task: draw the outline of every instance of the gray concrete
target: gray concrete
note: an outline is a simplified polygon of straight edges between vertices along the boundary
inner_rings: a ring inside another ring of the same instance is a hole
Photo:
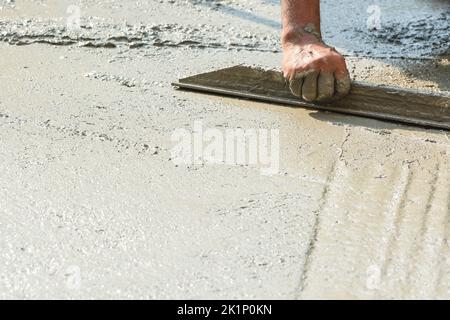
[[[450,298],[450,194],[449,133],[360,118],[175,91],[169,83],[180,77],[241,63],[275,68],[280,62],[278,1],[259,0],[199,1],[73,1],[80,6],[83,28],[79,34],[65,29],[68,1],[15,1],[0,1],[0,112],[0,298],[201,298],[283,298],[288,299],[303,298]],[[442,37],[449,30],[440,17],[448,14],[448,4],[442,1],[379,1],[384,27],[393,30],[411,29],[411,40],[385,43],[383,29],[374,34],[366,31],[368,1],[324,1],[324,13],[337,12],[337,17],[323,19],[327,40],[347,54],[352,76],[356,79],[438,91],[450,89],[448,52]],[[192,127],[195,120],[202,120],[205,127],[222,130],[235,128],[280,129],[280,172],[274,176],[263,176],[258,166],[201,165],[176,165],[171,159],[173,130]],[[413,15],[436,26],[434,51],[425,39],[419,42],[416,26],[407,24]],[[423,10],[404,10],[406,2]]]

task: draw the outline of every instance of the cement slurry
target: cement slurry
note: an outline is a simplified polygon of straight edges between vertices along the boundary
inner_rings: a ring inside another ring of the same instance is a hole
[[[450,143],[448,133],[347,116],[176,91],[170,87],[170,82],[181,77],[242,63],[274,68],[281,59],[277,41],[279,14],[278,1],[257,0],[227,1],[79,1],[83,30],[73,35],[64,28],[68,1],[0,1],[0,103],[0,298],[367,298],[450,298],[450,206],[449,169]],[[324,12],[338,12],[336,17],[323,19],[327,39],[347,54],[353,78],[432,90],[449,90],[448,61],[441,35],[448,31],[439,17],[448,13],[446,1],[378,1],[383,25],[394,30],[416,26],[410,17],[434,22],[436,50],[413,37],[418,49],[411,48],[407,39],[385,44],[383,29],[371,34],[365,27],[371,1],[324,1]],[[279,129],[280,141],[280,169],[277,175],[263,176],[257,166],[210,164],[177,165],[171,160],[172,134],[176,129],[192,127],[197,120],[207,129]],[[370,47],[362,41],[365,36],[373,40]],[[411,55],[409,60],[399,59],[399,55]],[[404,11],[406,3],[415,5]]]

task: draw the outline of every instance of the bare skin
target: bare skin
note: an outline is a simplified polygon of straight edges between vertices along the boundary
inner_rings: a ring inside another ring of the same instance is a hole
[[[282,0],[282,16],[283,28],[281,41],[283,49],[283,73],[285,78],[289,80],[291,92],[296,96],[300,97],[309,102],[327,102],[342,98],[350,92],[351,81],[344,57],[333,48],[325,44],[322,40],[320,26],[320,0]]]

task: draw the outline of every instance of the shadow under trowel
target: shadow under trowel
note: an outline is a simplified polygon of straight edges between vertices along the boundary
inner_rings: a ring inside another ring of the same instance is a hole
[[[208,98],[225,104],[243,108],[257,109],[279,113],[286,113],[300,121],[307,121],[306,124],[312,119],[332,125],[340,126],[359,127],[369,129],[376,131],[391,131],[397,129],[414,133],[432,133],[436,135],[448,136],[450,132],[446,130],[423,126],[421,125],[407,124],[396,121],[384,120],[329,111],[319,110],[307,107],[299,107],[281,104],[273,102],[264,102],[234,97],[224,96],[216,93],[208,92],[204,92],[201,94],[208,97]],[[178,89],[181,91],[196,95],[199,94],[188,90]]]
[[[380,131],[400,129],[415,132],[432,132],[433,134],[437,134],[448,135],[449,132],[443,129],[438,129],[430,127],[402,123],[394,121],[373,119],[359,116],[349,115],[337,113],[326,111],[315,111],[317,112],[312,112],[308,115],[315,119],[320,121],[327,122],[333,125],[356,127],[360,127],[367,128]]]

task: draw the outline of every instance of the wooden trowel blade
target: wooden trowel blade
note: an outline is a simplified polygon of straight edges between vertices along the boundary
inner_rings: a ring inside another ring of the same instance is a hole
[[[367,117],[442,129],[450,130],[450,92],[437,93],[393,87],[375,85],[359,82],[353,82],[350,94],[341,100],[328,104],[306,102],[292,95],[288,85],[280,72],[272,70],[267,70],[241,65],[184,78],[172,84],[178,88],[268,102],[330,111]]]

